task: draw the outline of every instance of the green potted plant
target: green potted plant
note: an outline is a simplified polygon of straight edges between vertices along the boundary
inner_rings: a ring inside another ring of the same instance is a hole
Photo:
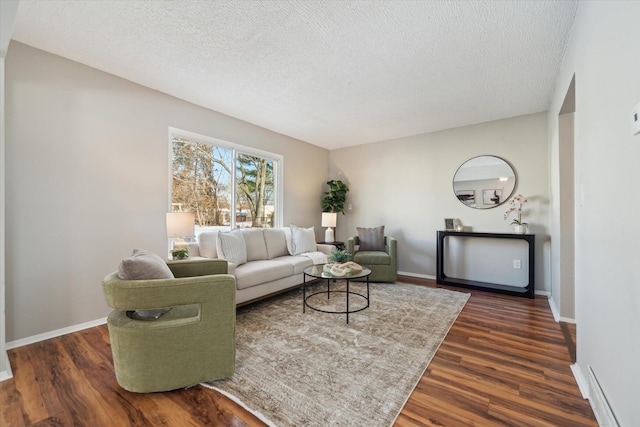
[[[181,260],[185,259],[189,257],[189,251],[188,247],[183,247],[185,248],[178,248],[172,249],[171,253],[174,260]]]
[[[349,253],[345,250],[335,250],[333,251],[332,251],[328,258],[330,262],[337,263],[341,263],[348,262],[351,258],[351,254]]]
[[[329,263],[324,265],[323,270],[326,274],[330,272],[334,265],[348,262],[351,258],[351,254],[344,250],[334,250],[328,257]]]
[[[326,182],[329,187],[329,191],[324,192],[324,196],[322,200],[322,208],[323,212],[332,212],[345,214],[344,210],[346,199],[346,195],[349,190],[348,186],[340,180],[331,180]]]

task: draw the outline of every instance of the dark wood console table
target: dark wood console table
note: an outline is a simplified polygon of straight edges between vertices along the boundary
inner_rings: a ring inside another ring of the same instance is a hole
[[[534,298],[535,284],[534,276],[535,268],[535,235],[529,234],[495,233],[443,231],[437,231],[437,283],[442,284],[489,291],[531,298]],[[478,281],[467,279],[454,278],[446,276],[444,271],[445,257],[444,245],[446,236],[477,238],[512,239],[523,240],[527,242],[529,247],[528,278],[528,282],[527,286],[523,287],[512,286]]]

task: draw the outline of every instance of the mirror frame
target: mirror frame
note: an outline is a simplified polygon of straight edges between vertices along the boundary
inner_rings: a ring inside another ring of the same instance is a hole
[[[462,163],[457,169],[452,180],[452,184],[454,196],[464,205],[473,209],[491,209],[500,206],[509,200],[515,192],[517,185],[518,178],[514,167],[506,159],[493,155],[480,155],[471,158]],[[478,162],[478,159],[487,157],[498,160],[487,164],[489,166],[494,165],[499,168],[502,168],[506,173],[502,175],[487,173],[486,177],[475,179],[456,180],[463,168],[471,162]],[[461,188],[456,188],[456,183],[463,182],[472,182],[477,180],[480,184],[468,185],[469,189]],[[496,196],[499,202],[490,205],[483,202],[488,201],[493,201]],[[496,185],[491,185],[491,180],[496,180]],[[475,200],[480,200],[482,203],[477,204]],[[483,188],[488,185],[493,188]],[[506,181],[502,181],[501,178],[506,178]]]

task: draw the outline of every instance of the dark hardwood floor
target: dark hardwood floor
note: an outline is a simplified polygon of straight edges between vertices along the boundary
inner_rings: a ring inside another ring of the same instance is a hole
[[[506,426],[597,426],[588,402],[582,398],[569,367],[571,360],[561,328],[553,319],[546,298],[527,299],[483,292],[449,288],[473,294],[469,300],[397,419],[396,426]],[[127,392],[118,386],[114,375],[107,328],[103,325],[8,351],[15,378],[0,383],[0,426],[263,426],[262,422],[234,402],[214,391],[200,386],[165,393],[139,394]],[[402,281],[435,287],[433,281],[403,277]]]
[[[560,326],[567,344],[570,357],[572,363],[576,363],[577,359],[576,354],[576,348],[577,332],[577,328],[576,324],[569,323],[565,322],[560,322]]]

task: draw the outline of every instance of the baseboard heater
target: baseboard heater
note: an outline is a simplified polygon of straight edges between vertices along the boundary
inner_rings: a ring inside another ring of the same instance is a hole
[[[588,375],[589,401],[597,421],[600,427],[619,427],[619,424],[605,395],[590,364],[588,367]]]

